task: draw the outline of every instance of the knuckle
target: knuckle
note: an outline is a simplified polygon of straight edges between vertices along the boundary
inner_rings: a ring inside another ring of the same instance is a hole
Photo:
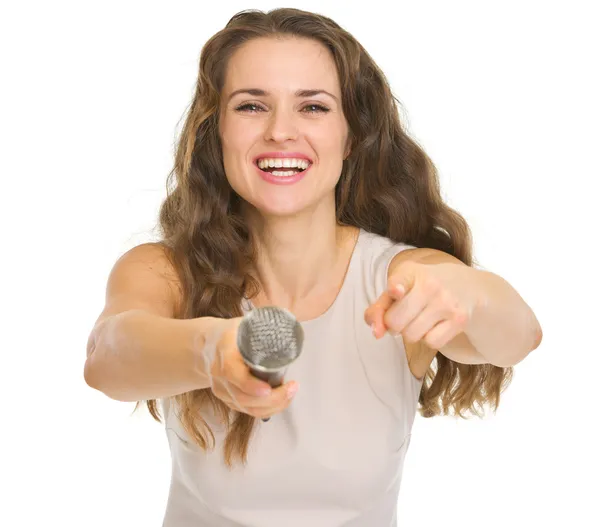
[[[440,289],[440,283],[438,279],[432,276],[426,276],[423,281],[422,287],[425,293],[432,294],[437,293]]]
[[[462,308],[458,308],[455,312],[454,319],[457,324],[461,327],[465,326],[467,322],[468,318],[468,315],[466,311]]]
[[[276,402],[277,405],[287,404],[288,400],[288,389],[286,388],[282,388],[280,393],[278,395],[278,399]]]
[[[398,313],[401,307],[397,304],[393,304],[383,315],[383,320],[387,327],[396,325],[398,317]]]
[[[438,301],[444,309],[448,309],[453,310],[456,306],[456,302],[453,296],[445,289],[441,289],[438,293]]]
[[[386,326],[389,327],[394,323],[392,308],[391,308],[383,314],[383,321]]]

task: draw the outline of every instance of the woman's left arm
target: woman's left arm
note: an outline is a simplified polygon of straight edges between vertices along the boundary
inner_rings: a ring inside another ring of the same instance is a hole
[[[428,346],[455,361],[469,364],[486,362],[503,367],[514,366],[540,345],[542,338],[542,329],[533,311],[514,288],[503,278],[493,273],[472,268],[447,253],[432,249],[408,249],[396,255],[390,265],[388,273],[388,289],[365,311],[365,321],[372,326],[374,335],[379,339],[386,331],[401,336],[409,343],[422,341]]]

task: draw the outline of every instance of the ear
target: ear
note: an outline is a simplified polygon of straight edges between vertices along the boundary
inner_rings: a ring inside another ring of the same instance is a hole
[[[345,149],[344,158],[342,159],[346,160],[350,155],[351,151],[351,140],[352,139],[348,138]]]

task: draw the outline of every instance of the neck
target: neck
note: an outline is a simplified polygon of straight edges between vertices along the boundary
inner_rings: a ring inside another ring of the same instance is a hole
[[[292,309],[313,295],[317,295],[331,289],[332,284],[345,269],[348,259],[352,252],[358,231],[355,227],[340,226],[332,216],[323,219],[317,214],[302,218],[251,218],[253,241],[257,250],[257,259],[252,273],[262,288],[254,303],[260,305],[276,305]]]

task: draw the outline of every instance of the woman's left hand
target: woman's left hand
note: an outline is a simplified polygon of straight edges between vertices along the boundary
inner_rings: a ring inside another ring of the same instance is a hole
[[[401,335],[408,342],[417,342],[422,340],[432,349],[439,349],[465,330],[471,320],[474,310],[481,301],[477,281],[477,269],[457,263],[424,264],[412,261],[406,261],[399,264],[390,275],[388,281],[388,288],[365,312],[365,322],[370,325],[376,338],[380,338],[388,331],[395,336]]]

